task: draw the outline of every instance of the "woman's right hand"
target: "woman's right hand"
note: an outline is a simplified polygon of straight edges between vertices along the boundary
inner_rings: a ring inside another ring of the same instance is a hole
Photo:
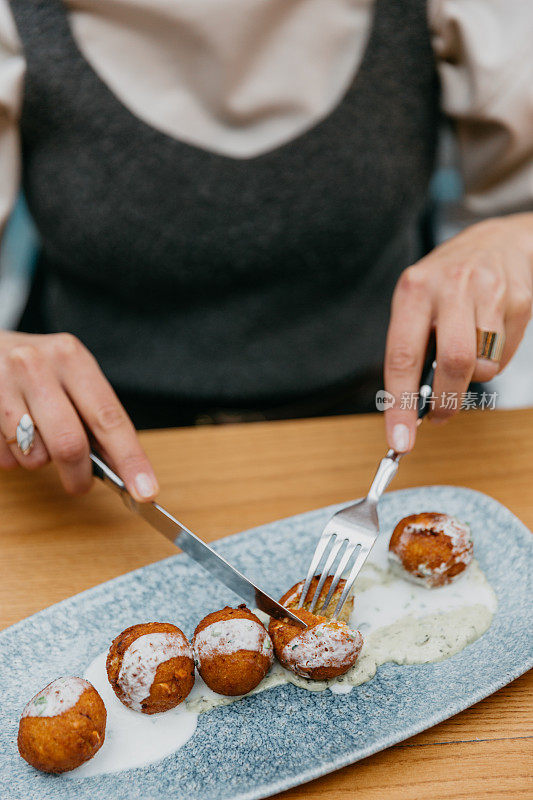
[[[0,468],[8,469],[18,465],[33,470],[53,461],[57,467],[63,485],[68,493],[80,494],[89,490],[93,480],[89,454],[89,434],[96,440],[99,450],[123,480],[130,494],[138,501],[143,502],[153,499],[159,490],[153,469],[139,441],[134,426],[93,356],[77,338],[67,333],[40,335],[0,331]],[[30,414],[36,428],[34,448],[25,456],[16,444],[7,445],[7,441],[15,436],[18,423],[24,414]]]

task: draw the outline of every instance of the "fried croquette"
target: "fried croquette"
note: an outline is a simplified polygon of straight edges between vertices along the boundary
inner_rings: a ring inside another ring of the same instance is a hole
[[[314,610],[318,612],[323,616],[330,619],[334,612],[337,604],[344,589],[346,582],[343,578],[340,580],[330,600],[326,609],[322,608],[328,594],[333,578],[330,574],[326,579],[322,588]],[[304,583],[304,580],[301,580],[285,593],[279,601],[281,605],[288,608],[292,611],[298,607]],[[302,606],[304,609],[309,611],[320,577],[319,575],[315,575],[312,579],[304,602]],[[338,618],[340,621],[349,624],[354,602],[353,595],[349,595],[344,605]]]
[[[52,773],[61,773],[72,770],[92,758],[101,747],[105,739],[106,717],[106,709],[98,692],[88,681],[73,676],[59,678],[49,684],[31,699],[25,707],[20,721],[18,735],[18,747],[20,755],[32,766],[42,771]]]
[[[471,540],[469,527],[455,518],[446,514],[434,512],[425,512],[404,517],[396,526],[389,543],[389,559],[393,570],[412,581],[431,587],[438,587],[449,583],[461,574],[473,559],[473,545]]]
[[[107,657],[106,666],[109,681],[119,700],[125,705],[134,710],[149,714],[166,711],[180,704],[189,694],[194,684],[194,663],[192,650],[187,639],[181,630],[171,623],[162,623],[152,622],[139,624],[129,627],[117,636],[112,643]]]
[[[202,678],[210,689],[218,693],[229,696],[243,695],[255,688],[266,675],[273,662],[273,648],[271,640],[261,621],[243,604],[236,608],[227,607],[207,615],[198,625],[194,633],[193,644],[197,667]]]
[[[346,623],[310,613],[304,609],[293,609],[293,612],[309,626],[305,631],[287,621],[270,620],[269,630],[273,643],[275,654],[282,665],[299,676],[315,680],[323,680],[336,677],[345,673],[355,663],[362,647],[363,641],[360,632],[349,628]]]

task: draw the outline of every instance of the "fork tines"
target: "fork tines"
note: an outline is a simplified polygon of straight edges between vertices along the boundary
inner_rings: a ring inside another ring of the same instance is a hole
[[[354,567],[359,561],[359,556],[362,548],[362,544],[354,544],[340,533],[331,533],[324,531],[315,551],[300,597],[299,608],[305,603],[311,582],[325,556],[325,560],[315,591],[308,610],[314,613],[325,583],[335,564],[337,562],[335,571],[325,599],[318,613],[325,613],[350,562],[355,553],[357,553]],[[332,617],[338,617],[349,594],[358,571],[353,567],[347,580]]]

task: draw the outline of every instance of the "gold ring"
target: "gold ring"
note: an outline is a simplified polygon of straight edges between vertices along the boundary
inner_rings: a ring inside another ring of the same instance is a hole
[[[24,414],[21,418],[17,426],[15,436],[6,440],[7,445],[17,444],[23,455],[28,455],[31,451],[33,449],[35,437],[35,427],[32,419],[29,414]]]
[[[505,342],[505,335],[502,333],[476,328],[477,344],[477,358],[500,362]]]

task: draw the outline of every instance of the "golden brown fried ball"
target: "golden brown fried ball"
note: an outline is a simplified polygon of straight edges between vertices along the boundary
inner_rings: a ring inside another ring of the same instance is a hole
[[[166,711],[178,705],[188,696],[194,684],[194,663],[192,651],[188,640],[180,629],[171,623],[162,623],[152,622],[139,624],[129,627],[116,637],[112,643],[107,658],[106,666],[108,678],[117,696],[123,704],[137,711],[148,714]]]
[[[93,757],[105,740],[106,710],[100,695],[90,683],[80,678],[72,676],[59,678],[48,685],[31,699],[24,709],[19,725],[18,738],[18,747],[20,755],[32,766],[44,772],[60,773],[72,770]]]
[[[393,569],[412,581],[431,587],[437,587],[449,583],[466,569],[473,557],[473,545],[471,540],[469,527],[455,518],[443,513],[425,512],[404,517],[395,527],[389,545],[389,558]]]
[[[322,606],[325,601],[333,579],[333,575],[329,575],[325,581],[314,610],[329,619],[334,612],[346,583],[344,579],[340,580],[328,604],[327,608],[323,611]],[[299,601],[305,580],[301,580],[285,593],[279,601],[281,605],[290,609],[291,611],[298,607]],[[352,594],[348,598],[344,604],[338,619],[343,622],[349,625],[351,614],[353,610],[354,599]],[[316,574],[312,579],[304,602],[302,607],[308,611],[316,590],[320,576]]]
[[[355,663],[362,647],[363,639],[359,631],[350,629],[344,622],[331,620],[326,617],[312,614],[304,609],[297,609],[292,612],[308,625],[307,629],[298,628],[289,621],[271,620],[269,630],[273,642],[275,654],[282,665],[299,676],[315,680],[323,680],[336,677],[345,673]]]
[[[197,667],[207,686],[217,693],[229,696],[243,695],[255,688],[266,675],[273,662],[273,649],[271,640],[261,621],[244,604],[235,609],[230,607],[208,614],[199,624],[194,632],[193,645]]]

